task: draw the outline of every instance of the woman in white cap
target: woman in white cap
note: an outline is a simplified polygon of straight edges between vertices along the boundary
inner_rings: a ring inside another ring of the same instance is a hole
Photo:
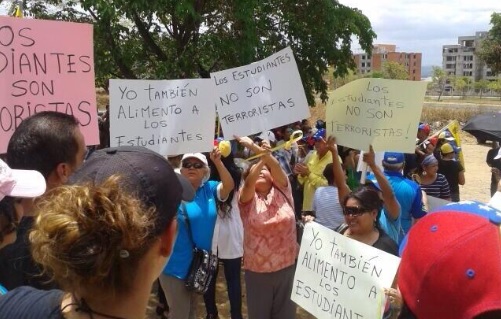
[[[187,153],[182,156],[180,173],[187,178],[196,192],[195,199],[189,203],[184,203],[180,206],[177,217],[179,227],[178,236],[169,262],[160,277],[160,281],[169,305],[169,313],[172,318],[179,319],[196,319],[197,293],[186,290],[185,283],[193,257],[193,246],[203,250],[211,251],[213,234],[217,216],[217,209],[216,204],[217,200],[225,201],[234,187],[234,182],[230,174],[222,162],[219,148],[214,148],[210,155],[222,181],[209,181],[210,171],[206,156],[201,153]]]
[[[7,258],[2,258],[3,253],[10,248],[8,246],[16,240],[16,231],[19,221],[22,216],[22,205],[19,204],[17,198],[33,198],[42,195],[46,189],[46,183],[44,178],[41,173],[33,170],[20,170],[12,169],[4,162],[0,159],[0,285],[4,286],[8,289],[14,288],[10,281],[16,276],[22,275],[10,266]]]

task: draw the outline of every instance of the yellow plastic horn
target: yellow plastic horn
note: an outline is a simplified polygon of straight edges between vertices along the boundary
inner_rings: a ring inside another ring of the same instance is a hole
[[[296,130],[291,134],[290,139],[286,142],[279,145],[269,150],[272,152],[283,148],[287,150],[291,148],[293,143],[298,141],[298,140],[302,139],[304,133],[300,130]],[[258,158],[266,154],[266,152],[262,153],[260,153],[246,159],[248,161]]]

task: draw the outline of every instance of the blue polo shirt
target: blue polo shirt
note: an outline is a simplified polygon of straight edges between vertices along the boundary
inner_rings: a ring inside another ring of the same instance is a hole
[[[388,234],[392,231],[395,236],[395,230],[398,231],[398,244],[402,239],[404,234],[407,234],[412,224],[412,218],[418,219],[426,215],[422,208],[422,194],[420,186],[415,182],[406,178],[399,172],[385,171],[383,171],[392,188],[396,198],[401,207],[401,213],[399,218],[400,226],[403,232],[403,234],[398,228],[395,221],[387,220],[382,221],[380,217],[380,222],[384,230],[388,230],[383,226],[383,222],[387,224],[388,228],[393,228]]]
[[[217,215],[216,201],[217,197],[217,187],[220,182],[216,181],[209,181],[197,189],[193,202],[186,202],[181,204],[178,210],[177,216],[178,228],[178,235],[174,245],[172,254],[163,272],[166,275],[172,276],[181,279],[185,279],[192,261],[192,251],[193,247],[182,210],[184,206],[190,222],[193,239],[196,247],[210,251],[212,244],[212,239],[216,221]]]

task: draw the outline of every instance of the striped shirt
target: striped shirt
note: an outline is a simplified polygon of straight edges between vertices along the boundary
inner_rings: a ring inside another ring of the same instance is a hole
[[[337,187],[331,186],[327,186],[323,187],[319,187],[315,192],[313,202],[313,211],[315,211],[315,221],[320,224],[333,230],[335,229],[344,222],[344,218],[341,205],[339,201],[338,195],[338,191]]]
[[[450,199],[451,196],[450,191],[449,185],[444,175],[438,173],[436,178],[431,184],[425,185],[426,184],[421,184],[421,189],[426,192],[427,195],[443,199]]]

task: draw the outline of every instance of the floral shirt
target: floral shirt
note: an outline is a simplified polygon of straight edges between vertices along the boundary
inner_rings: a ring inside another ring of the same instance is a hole
[[[244,268],[251,271],[262,273],[274,272],[293,265],[298,254],[299,248],[297,243],[296,232],[294,208],[288,203],[293,203],[290,183],[285,187],[280,187],[275,184],[265,198],[255,194],[253,199],[246,203],[239,203],[240,210],[244,228]]]

